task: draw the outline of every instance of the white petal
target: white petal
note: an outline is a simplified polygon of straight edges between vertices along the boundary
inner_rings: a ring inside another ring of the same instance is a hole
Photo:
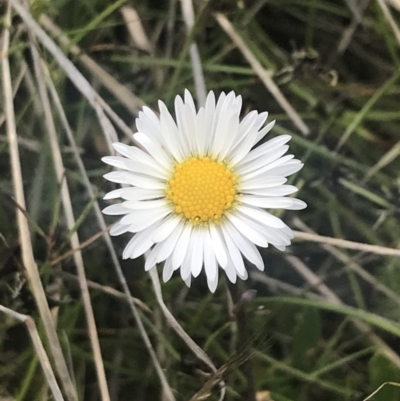
[[[191,274],[192,270],[192,266],[196,249],[198,246],[194,239],[195,235],[195,231],[193,228],[191,235],[191,237],[189,243],[187,247],[187,251],[180,270],[181,276],[181,278],[185,281]]]
[[[250,226],[262,236],[267,241],[275,246],[284,245],[290,245],[290,240],[288,237],[281,229],[273,228],[263,225],[257,221],[252,220],[244,215],[239,214],[240,217],[246,224]]]
[[[132,211],[121,219],[121,224],[130,224],[130,232],[138,232],[161,220],[168,214],[171,212],[169,207],[160,207],[156,209],[144,210],[138,210]]]
[[[163,270],[163,279],[164,283],[168,281],[172,277],[173,273],[172,263],[172,259],[170,256],[165,262]]]
[[[162,135],[160,121],[154,112],[148,107],[144,105],[143,111],[138,114],[139,118],[136,119],[135,122],[138,132],[142,132],[151,138],[155,137],[160,143],[163,143],[163,137]]]
[[[227,263],[227,256],[226,252],[221,236],[219,228],[212,224],[210,224],[209,228],[212,244],[217,260],[219,264],[222,268],[225,268]]]
[[[211,148],[212,156],[219,161],[222,161],[226,155],[231,149],[234,141],[236,138],[239,125],[239,115],[235,113],[231,113],[227,112],[226,116],[221,116],[215,129],[215,134],[214,143],[212,149]]]
[[[231,223],[235,226],[238,231],[240,232],[256,245],[262,247],[268,247],[268,241],[256,230],[245,220],[240,218],[233,214],[229,214],[227,217]]]
[[[235,283],[236,283],[237,279],[237,275],[236,272],[235,267],[231,258],[228,254],[228,260],[227,265],[225,269],[225,272],[230,282]],[[241,257],[240,258],[241,260]]]
[[[182,217],[172,214],[166,218],[155,231],[153,235],[152,240],[156,243],[164,241],[175,229],[182,219]]]
[[[151,251],[147,256],[145,263],[145,271],[149,271],[151,268],[155,267],[156,263],[157,252]]]
[[[254,144],[256,144],[271,130],[274,126],[276,121],[275,120],[266,125],[263,129],[259,131],[255,140]]]
[[[180,268],[180,274],[183,281],[187,280],[191,275],[191,270],[190,266],[191,254],[189,256],[189,249],[188,252],[187,252]]]
[[[115,199],[121,197],[121,195],[124,190],[123,188],[119,188],[119,189],[114,190],[107,193],[103,198],[105,200]]]
[[[254,142],[255,137],[257,133],[257,131],[255,128],[251,130],[250,131],[246,137],[241,141],[237,147],[232,150],[231,151],[229,156],[228,154],[228,159],[230,159],[229,164],[236,167],[236,166],[248,153],[252,147]]]
[[[145,253],[153,244],[151,237],[153,230],[157,227],[158,223],[155,223],[149,227],[133,236],[133,237],[128,243],[123,252],[123,259],[131,258],[132,259],[136,258],[141,255]]]
[[[206,121],[205,108],[201,107],[196,117],[196,132],[195,130],[196,136],[196,146],[197,152],[200,157],[203,157],[205,153],[206,135],[208,135],[206,127]]]
[[[185,225],[182,221],[181,221],[176,228],[166,240],[156,245],[159,249],[157,257],[157,261],[158,263],[168,258],[173,252],[177,242]],[[172,260],[171,258],[171,262],[172,264]]]
[[[303,209],[307,207],[306,203],[300,200],[294,198],[280,197],[262,197],[251,195],[242,195],[238,197],[240,201],[248,205],[253,206],[265,208],[278,208],[292,210],[299,210]]]
[[[166,144],[170,153],[171,153],[176,160],[181,161],[184,157],[184,148],[182,147],[182,143],[181,134],[176,124],[168,110],[166,106],[163,102],[159,101],[160,116],[162,133]]]
[[[236,141],[238,135],[239,123],[239,113],[235,113],[229,118],[229,122],[227,127],[227,131],[223,145],[220,151],[219,150],[219,155],[218,159],[221,161],[225,159],[226,157],[232,150]]]
[[[243,275],[241,275],[238,273],[237,272],[238,277],[242,279],[243,280],[247,280],[248,278],[248,273],[246,269]]]
[[[130,213],[130,210],[126,208],[121,204],[113,204],[115,205],[111,205],[102,210],[102,213],[108,215],[117,215],[126,214]]]
[[[231,237],[236,245],[240,250],[243,255],[253,264],[260,270],[264,270],[264,264],[261,256],[258,250],[255,245],[244,236],[235,228],[233,224],[227,221],[225,225]],[[246,276],[246,269],[243,275],[238,271],[238,275],[241,277]]]
[[[187,280],[184,281],[187,287],[190,288],[191,284],[191,275],[190,275]]]
[[[140,187],[147,189],[165,189],[166,184],[154,178],[137,173],[130,172],[124,171],[116,171],[105,174],[104,176],[107,180],[118,183],[123,184],[127,184]]]
[[[255,125],[258,128],[256,129],[260,129],[263,126],[266,121],[268,117],[268,112],[263,112],[259,114],[256,120]]]
[[[304,164],[298,160],[292,160],[281,166],[275,167],[276,168],[270,170],[268,174],[273,175],[280,175],[284,177],[285,177],[289,176],[301,170]]]
[[[240,166],[236,166],[236,170],[239,174],[243,175],[253,171],[257,169],[257,172],[262,173],[267,166],[271,163],[278,159],[286,153],[289,148],[289,145],[284,145],[272,152],[265,153],[264,155],[245,164],[241,163]]]
[[[191,272],[193,277],[197,277],[200,273],[202,269],[203,265],[204,245],[203,228],[193,228],[193,236],[192,240],[194,245],[195,245],[193,250],[191,264]]]
[[[165,198],[165,189],[150,189],[134,187],[130,187],[128,188],[122,188],[120,197],[125,200],[134,201],[143,201],[160,198]]]
[[[109,181],[112,182],[120,184],[127,184],[126,180],[126,176],[127,175],[123,174],[127,172],[115,171],[113,171],[106,174],[102,176]]]
[[[204,126],[205,128],[203,133],[205,141],[204,150],[206,153],[211,146],[213,139],[213,131],[212,129],[216,111],[216,102],[214,92],[210,91],[208,95],[206,100],[205,111],[205,121]]]
[[[163,149],[161,144],[157,141],[149,138],[149,137],[142,133],[138,132],[139,133],[134,134],[134,139],[144,147],[148,152],[148,153],[168,170],[170,170],[172,165],[172,160]]]
[[[111,236],[115,236],[120,235],[127,232],[129,229],[129,225],[123,225],[119,223],[117,223],[110,229],[109,233]]]
[[[289,161],[295,156],[293,155],[286,155],[276,160],[264,167],[254,171],[244,174],[241,175],[242,179],[245,180],[262,175],[268,172],[268,175],[272,176],[283,175],[280,173],[271,173],[270,171],[275,169],[277,167],[281,167]]]
[[[108,156],[102,158],[102,161],[108,164],[121,169],[140,173],[161,179],[165,179],[169,177],[169,173],[166,169],[161,170],[157,168],[155,168],[151,165],[143,163],[122,157],[116,156]]]
[[[289,141],[290,141],[291,137],[290,135],[283,135],[276,137],[264,143],[257,147],[253,150],[243,159],[242,163],[244,164],[263,156],[264,154],[272,152],[276,149],[277,149],[284,145]]]
[[[237,273],[243,275],[246,269],[245,268],[242,256],[239,249],[233,240],[228,230],[225,226],[225,223],[222,228],[222,230],[224,237],[225,243],[228,251],[228,255],[232,261]]]
[[[180,136],[180,146],[184,155],[190,154],[191,149],[190,149],[188,136],[194,134],[188,132],[188,127],[186,119],[186,113],[185,106],[181,97],[176,95],[175,102],[175,112],[177,125]]]
[[[135,162],[139,162],[140,163],[148,166],[155,170],[159,171],[160,173],[164,173],[169,170],[166,169],[156,160],[150,155],[145,152],[139,148],[135,146],[129,146],[125,144],[121,143],[113,143],[113,147],[121,154],[127,158]]]
[[[255,195],[262,196],[267,196],[271,197],[280,196],[284,196],[292,194],[298,190],[296,186],[290,185],[281,185],[276,187],[268,188],[263,188],[244,191],[242,192],[244,192]]]
[[[217,276],[218,272],[218,267],[216,259],[214,252],[210,235],[208,231],[209,230],[205,231],[204,232],[204,265],[207,278],[207,280],[213,282]]]
[[[243,118],[239,125],[239,130],[236,143],[233,145],[235,146],[245,138],[248,134],[254,127],[255,122],[257,118],[258,114],[256,111],[251,111]]]
[[[172,261],[173,267],[174,270],[178,269],[181,265],[186,255],[186,254],[191,237],[192,225],[190,224],[186,224],[176,245],[173,254],[172,258],[173,257]]]
[[[239,205],[236,209],[241,211],[241,212],[257,221],[259,221],[268,226],[274,227],[277,228],[281,228],[285,226],[285,225],[282,220],[275,216],[265,211],[260,209],[242,205]]]
[[[239,192],[254,189],[261,189],[273,187],[284,184],[287,180],[286,178],[277,176],[263,176],[261,177],[257,177],[243,180],[239,182],[238,190]]]
[[[157,200],[135,201],[133,201],[129,200],[122,203],[123,206],[132,212],[132,210],[136,210],[153,209],[169,205],[169,201],[165,199],[157,199]]]
[[[207,283],[210,290],[213,294],[215,292],[218,284],[218,268],[216,268],[216,275],[214,279],[210,279],[208,275],[207,278]]]

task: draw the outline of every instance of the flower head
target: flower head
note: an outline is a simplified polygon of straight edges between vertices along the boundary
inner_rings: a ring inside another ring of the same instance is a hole
[[[175,270],[180,269],[181,278],[190,286],[191,277],[197,277],[204,268],[210,290],[214,292],[217,286],[219,266],[224,270],[229,280],[234,283],[238,277],[245,280],[248,276],[243,257],[259,269],[264,270],[263,260],[257,247],[266,247],[270,244],[283,251],[290,243],[293,236],[292,230],[280,219],[264,209],[302,209],[307,206],[303,201],[286,196],[296,192],[297,188],[291,185],[285,185],[286,177],[300,170],[303,164],[292,155],[287,155],[289,135],[280,136],[253,148],[273,127],[274,121],[264,126],[268,113],[249,112],[240,122],[242,99],[232,92],[227,95],[223,92],[216,101],[213,91],[208,94],[206,105],[197,111],[191,94],[186,90],[184,100],[178,95],[175,100],[175,121],[163,102],[159,101],[160,117],[145,106],[135,123],[139,132],[134,135],[134,139],[142,148],[115,142],[114,147],[122,156],[103,157],[103,161],[122,170],[106,174],[105,179],[128,186],[107,193],[105,199],[123,198],[124,202],[106,207],[102,212],[112,215],[125,215],[110,229],[111,236],[129,232],[134,234],[124,250],[123,258],[136,258],[150,250],[145,266],[147,271],[157,263],[164,262],[163,281],[169,280]]]

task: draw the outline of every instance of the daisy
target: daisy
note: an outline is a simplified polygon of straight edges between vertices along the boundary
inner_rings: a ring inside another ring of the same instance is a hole
[[[140,147],[114,143],[114,149],[123,156],[103,157],[104,162],[120,169],[103,176],[108,180],[125,186],[108,193],[104,199],[122,198],[124,202],[106,207],[102,212],[109,215],[125,215],[111,228],[110,235],[118,235],[129,232],[134,234],[124,250],[123,259],[136,258],[149,251],[145,264],[145,271],[164,261],[163,274],[164,283],[170,279],[174,271],[180,269],[180,275],[189,287],[192,276],[197,277],[204,268],[210,290],[214,293],[218,282],[219,266],[224,270],[229,280],[235,284],[238,277],[244,280],[248,277],[244,258],[261,270],[265,269],[258,247],[266,248],[270,244],[282,251],[290,244],[294,233],[283,221],[264,209],[283,209],[298,210],[307,207],[303,201],[286,196],[298,191],[295,186],[285,184],[288,176],[300,170],[303,164],[292,155],[285,155],[291,135],[282,135],[254,147],[274,126],[275,120],[264,126],[268,113],[251,111],[240,121],[242,98],[233,92],[221,94],[217,101],[212,90],[208,95],[205,106],[197,111],[191,94],[186,89],[183,101],[179,95],[175,99],[175,121],[163,102],[159,101],[159,118],[149,107],[144,107],[136,122],[138,131],[133,138]]]

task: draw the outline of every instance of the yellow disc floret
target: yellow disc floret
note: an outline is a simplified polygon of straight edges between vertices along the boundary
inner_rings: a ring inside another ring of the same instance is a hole
[[[207,157],[199,158],[193,157],[176,165],[174,173],[168,183],[167,192],[167,198],[173,202],[176,213],[182,214],[194,224],[211,221],[218,222],[223,215],[223,213],[231,207],[236,195],[236,175],[226,167],[223,163],[214,161]]]

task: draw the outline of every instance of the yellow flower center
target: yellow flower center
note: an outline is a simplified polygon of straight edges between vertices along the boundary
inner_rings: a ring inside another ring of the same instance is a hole
[[[235,185],[238,177],[223,164],[212,160],[208,157],[199,158],[193,157],[188,160],[177,164],[172,178],[169,180],[167,190],[167,198],[172,201],[175,206],[175,212],[183,215],[195,225],[204,222],[212,221],[217,222],[221,219],[223,213],[231,207],[236,195]]]

